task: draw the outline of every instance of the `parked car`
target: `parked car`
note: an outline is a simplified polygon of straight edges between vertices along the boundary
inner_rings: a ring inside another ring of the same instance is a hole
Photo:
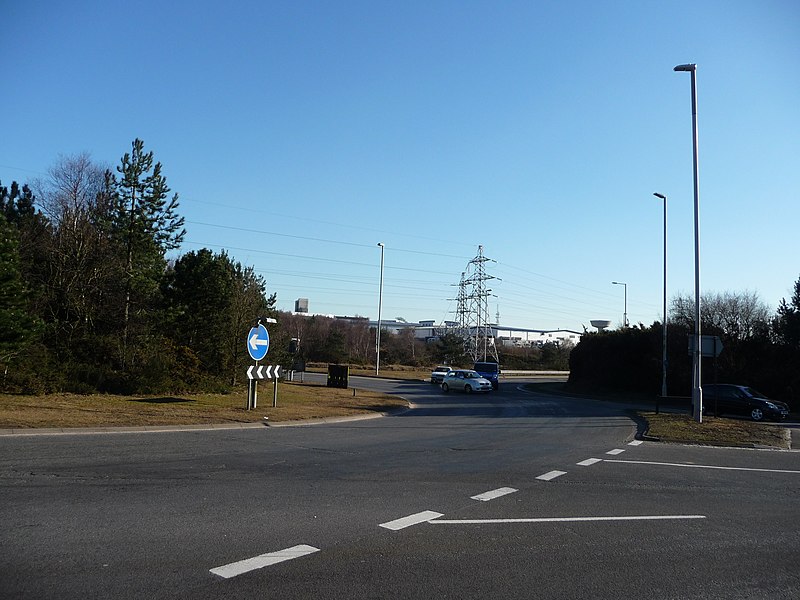
[[[479,392],[491,392],[492,386],[490,381],[482,377],[475,370],[454,370],[447,373],[441,386],[443,391],[447,392],[452,389],[455,390],[460,390],[466,393]]]
[[[482,377],[490,381],[493,389],[497,390],[499,387],[499,382],[500,368],[498,363],[494,362],[475,362],[473,369]]]
[[[430,381],[433,384],[437,384],[441,385],[443,383],[445,376],[448,372],[452,371],[452,368],[448,366],[438,366],[432,371]]]
[[[705,411],[711,414],[735,414],[748,416],[755,421],[769,419],[777,421],[785,419],[789,413],[788,406],[781,402],[769,399],[763,394],[747,386],[728,384],[711,384],[703,386],[703,403]]]

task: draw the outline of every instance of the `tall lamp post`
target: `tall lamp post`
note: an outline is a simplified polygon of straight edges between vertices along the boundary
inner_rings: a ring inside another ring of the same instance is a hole
[[[699,235],[699,185],[698,152],[697,102],[696,83],[696,63],[679,65],[673,68],[675,72],[689,72],[691,76],[692,132],[693,142],[694,207],[695,261],[695,327],[693,359],[693,386],[692,391],[693,413],[695,421],[702,424],[702,374],[701,321],[700,280]]]
[[[628,328],[627,307],[627,283],[623,282],[619,282],[613,281],[612,284],[616,285],[620,285],[624,286],[624,309],[623,326]]]
[[[379,375],[380,353],[380,343],[382,323],[381,315],[382,313],[382,296],[383,284],[384,262],[384,252],[385,248],[383,243],[379,242],[377,245],[381,250],[380,272],[379,295],[378,320],[376,335],[376,376]]]
[[[663,224],[663,244],[664,248],[663,257],[663,309],[662,332],[662,344],[663,348],[662,363],[662,379],[661,398],[667,397],[667,366],[668,362],[667,355],[667,256],[667,196],[659,193],[654,193],[654,196],[663,200],[664,213]],[[656,404],[656,415],[659,411],[659,405],[657,399]]]

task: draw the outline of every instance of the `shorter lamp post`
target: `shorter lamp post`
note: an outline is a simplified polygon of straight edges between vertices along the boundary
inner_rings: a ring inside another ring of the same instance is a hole
[[[624,286],[624,307],[623,326],[627,328],[628,327],[627,310],[627,283],[623,282],[619,282],[613,281],[612,284],[616,285],[620,285]]]
[[[667,196],[659,193],[654,193],[654,196],[663,200],[663,211],[664,215],[663,220],[663,309],[662,332],[662,344],[663,348],[662,365],[662,382],[661,397],[664,398],[667,394],[667,367],[668,363],[667,352],[667,252]],[[656,401],[656,415],[659,411],[658,398]]]
[[[382,306],[383,272],[384,274],[384,244],[379,242],[377,245],[381,250],[380,274],[379,293],[378,322],[376,334],[376,376],[379,375],[380,353],[380,342],[382,322],[381,318]]]

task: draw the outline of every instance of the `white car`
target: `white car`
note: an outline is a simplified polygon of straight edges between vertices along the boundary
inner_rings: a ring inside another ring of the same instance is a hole
[[[489,392],[493,389],[490,381],[481,377],[475,370],[454,370],[447,373],[441,386],[443,391],[448,393],[451,389],[460,390],[466,393],[479,392]]]
[[[433,384],[442,384],[447,373],[453,370],[447,366],[438,366],[432,371],[430,381]]]

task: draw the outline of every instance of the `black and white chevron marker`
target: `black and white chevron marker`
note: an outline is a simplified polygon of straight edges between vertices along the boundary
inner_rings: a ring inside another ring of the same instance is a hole
[[[256,379],[258,380],[267,379],[280,378],[280,365],[267,365],[257,366],[253,365],[248,368],[247,375],[250,380]]]

